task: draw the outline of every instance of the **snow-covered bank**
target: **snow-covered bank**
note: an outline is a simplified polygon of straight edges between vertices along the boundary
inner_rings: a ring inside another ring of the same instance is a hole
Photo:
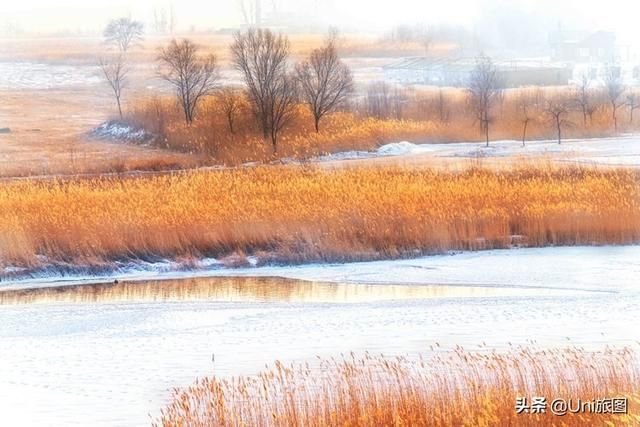
[[[70,273],[64,276],[54,271],[43,273],[32,278],[21,278],[0,282],[0,290],[7,290],[70,284],[109,282],[115,280],[150,280],[201,277],[234,276],[278,277],[303,280],[346,283],[387,284],[423,284],[537,287],[608,289],[607,282],[615,283],[617,289],[621,286],[634,288],[640,281],[640,246],[581,246],[571,247],[524,248],[455,253],[396,260],[322,264],[307,264],[292,266],[257,266],[254,258],[249,258],[249,267],[237,268],[227,268],[217,259],[204,259],[189,266],[169,261],[155,262],[119,263],[113,272],[91,275]]]
[[[432,143],[416,144],[405,141],[383,145],[374,152],[358,151],[341,152],[319,157],[312,160],[323,162],[351,160],[395,156],[403,156],[428,155],[438,158],[474,158],[543,157],[569,162],[630,166],[640,166],[640,136],[631,135],[620,137],[564,140],[561,144],[554,140],[527,141],[524,147],[521,141],[510,140],[492,141],[488,147],[482,142]]]

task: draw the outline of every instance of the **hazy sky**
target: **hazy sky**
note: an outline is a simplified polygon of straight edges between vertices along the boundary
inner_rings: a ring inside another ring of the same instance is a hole
[[[617,29],[623,38],[640,38],[640,30],[636,29],[640,7],[635,0],[435,0],[263,0],[264,9],[270,8],[271,2],[276,1],[289,16],[313,16],[324,24],[347,26],[356,29],[385,29],[399,23],[435,23],[439,22],[472,26],[479,16],[506,8],[516,9],[526,15],[540,15],[557,22],[560,16],[562,21],[570,25],[578,21],[588,29]],[[170,0],[11,0],[3,1],[0,25],[3,21],[19,24],[25,31],[92,30],[101,29],[109,18],[131,14],[134,18],[150,22],[153,8],[168,7]],[[241,24],[242,18],[237,0],[174,0],[174,6],[179,29],[189,29],[192,25],[199,29],[221,28]]]

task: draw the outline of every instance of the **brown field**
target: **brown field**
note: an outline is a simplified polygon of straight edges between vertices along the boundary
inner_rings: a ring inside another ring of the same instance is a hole
[[[90,174],[108,172],[119,172],[137,170],[156,170],[180,167],[187,167],[199,164],[198,158],[186,154],[103,140],[95,140],[88,137],[87,132],[101,122],[109,110],[91,93],[79,89],[71,93],[65,90],[50,90],[48,91],[13,91],[2,94],[5,103],[0,107],[0,126],[11,126],[11,133],[0,135],[0,177],[63,175],[74,174]],[[86,105],[94,105],[88,109]]]
[[[32,61],[84,63],[95,63],[96,55],[104,50],[105,46],[102,38],[94,36],[34,36],[0,40],[3,48],[0,52],[0,59],[15,61]],[[232,39],[232,34],[196,33],[180,33],[170,36],[147,35],[142,42],[132,47],[130,54],[133,61],[142,63],[155,61],[159,49],[174,38],[189,38],[205,49],[207,53],[215,53],[225,64],[229,58],[229,45]],[[402,43],[383,40],[379,35],[362,33],[352,34],[346,33],[341,36],[342,54],[348,57],[358,57],[369,58],[423,55],[425,49],[420,43],[412,42]],[[301,57],[322,44],[325,38],[324,34],[289,34],[294,57]],[[429,50],[436,54],[445,53],[457,46],[446,43],[433,43]]]
[[[446,172],[421,168],[375,167],[324,169],[315,167],[275,166],[189,173],[143,178],[8,182],[0,185],[0,265],[38,268],[51,264],[62,266],[69,264],[103,266],[110,261],[122,259],[188,258],[257,255],[262,262],[302,262],[314,260],[353,260],[376,259],[460,249],[472,250],[526,245],[629,244],[640,240],[640,176],[638,171],[528,166],[497,171],[480,168]]]
[[[452,354],[436,356],[429,360],[412,360],[401,357],[393,359],[381,356],[347,357],[340,360],[320,360],[313,363],[286,365],[277,362],[274,368],[253,377],[247,376],[230,379],[204,378],[183,389],[176,389],[171,400],[154,424],[164,426],[305,426],[502,426],[510,425],[525,426],[551,425],[574,426],[597,425],[638,425],[640,421],[640,374],[634,354],[627,350],[592,353],[576,349],[536,351],[516,347],[506,353],[471,353],[458,349]],[[555,399],[573,399],[569,407],[575,410],[579,398],[584,402],[626,396],[628,414],[583,413],[560,416],[551,413],[550,404]],[[529,405],[533,396],[546,397],[548,406],[544,414],[516,413],[516,397],[527,397]]]
[[[92,174],[146,170],[183,169],[201,165],[224,164],[234,165],[252,161],[271,161],[274,157],[270,145],[264,142],[246,105],[238,115],[238,132],[230,134],[216,97],[210,97],[200,108],[196,124],[186,127],[173,99],[155,73],[155,61],[159,48],[168,42],[169,37],[149,37],[130,51],[131,73],[123,99],[127,120],[159,135],[155,148],[108,140],[93,140],[86,134],[101,122],[115,117],[115,107],[106,83],[100,81],[45,90],[27,89],[3,90],[0,94],[5,99],[0,109],[0,127],[11,127],[12,133],[0,136],[0,177]],[[414,89],[400,89],[402,108],[391,107],[380,116],[367,112],[366,100],[359,98],[344,111],[327,117],[316,135],[307,108],[300,105],[294,123],[283,131],[276,158],[291,157],[302,159],[332,152],[348,150],[372,150],[385,143],[407,140],[418,143],[430,142],[481,141],[482,135],[469,109],[464,89]],[[105,47],[99,38],[64,37],[3,39],[0,60],[29,61],[89,67],[96,64]],[[341,52],[355,73],[360,95],[365,95],[369,81],[382,79],[380,67],[396,57],[420,54],[420,46],[410,43],[393,43],[368,35],[348,35],[343,36]],[[526,139],[547,139],[555,137],[552,125],[544,113],[544,98],[559,93],[571,96],[567,88],[525,89],[507,91],[494,112],[495,122],[491,127],[491,139],[519,139],[522,135],[522,123],[517,108],[520,94],[539,100],[532,111]],[[608,108],[605,103],[584,126],[580,112],[572,110],[564,137],[594,137],[614,134]],[[228,60],[231,35],[193,33],[175,35],[193,38],[205,51],[215,53],[220,59],[224,83],[240,81]],[[297,61],[322,42],[323,35],[291,34],[292,61]],[[635,132],[639,121],[631,122],[624,106],[620,111],[619,132]],[[433,45],[433,54],[453,48],[446,45]],[[513,158],[497,162],[512,163]],[[452,163],[448,160],[439,161],[444,164]]]
[[[102,122],[114,117],[115,109],[106,82],[81,84],[74,84],[52,89],[30,89],[18,88],[0,91],[3,102],[0,108],[0,127],[11,127],[11,134],[0,134],[0,177],[94,174],[143,170],[183,169],[199,165],[217,163],[218,159],[191,154],[186,149],[181,153],[104,140],[91,140],[86,133]],[[0,40],[0,60],[11,62],[31,62],[62,65],[95,66],[95,75],[99,76],[98,59],[106,49],[100,37],[29,37]],[[159,88],[160,82],[155,72],[155,61],[159,48],[169,41],[171,37],[147,37],[141,45],[134,46],[129,55],[131,63],[130,82],[122,100],[126,109],[133,110],[145,100],[154,96],[167,96],[166,91]],[[216,54],[221,60],[223,75],[235,77],[228,61],[230,35],[208,34],[180,34],[175,37],[191,37],[207,51]],[[292,35],[292,53],[297,59],[322,43],[323,35]],[[374,36],[356,35],[348,37],[344,53],[356,57],[372,55],[368,51]],[[360,59],[357,66],[366,67],[377,58]],[[412,46],[399,46],[400,52]],[[182,145],[178,140],[176,146]]]

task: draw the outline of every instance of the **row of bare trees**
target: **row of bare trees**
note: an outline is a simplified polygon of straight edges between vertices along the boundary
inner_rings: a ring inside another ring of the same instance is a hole
[[[122,98],[122,93],[128,83],[128,78],[129,68],[127,65],[126,56],[128,51],[133,44],[141,41],[144,33],[144,27],[142,23],[125,17],[110,21],[105,29],[103,34],[105,42],[109,47],[115,47],[115,51],[103,56],[99,60],[99,66],[105,79],[109,85],[115,98],[120,118],[122,119],[123,115],[121,102]]]
[[[219,86],[219,68],[214,55],[200,55],[198,47],[190,40],[173,41],[159,54],[160,76],[174,87],[187,124],[193,123],[199,102],[206,96],[215,92],[219,94],[231,133],[235,132],[234,125],[235,117],[240,105],[239,96],[245,95],[265,140],[270,142],[275,153],[279,135],[284,127],[293,119],[296,106],[301,102],[306,103],[312,112],[315,130],[319,131],[321,119],[343,105],[354,88],[350,69],[338,58],[335,35],[330,35],[323,46],[312,51],[309,57],[292,68],[289,64],[290,45],[287,36],[262,29],[251,29],[245,32],[236,32],[231,49],[233,64],[242,75],[244,83],[243,94],[231,88]]]
[[[235,117],[240,108],[240,97],[246,97],[265,141],[270,141],[275,153],[279,135],[284,127],[293,119],[296,106],[302,101],[308,105],[313,117],[315,130],[319,132],[321,119],[345,104],[354,87],[351,71],[339,58],[336,45],[338,38],[336,33],[331,33],[323,46],[313,50],[307,58],[293,67],[290,66],[290,44],[287,36],[274,33],[267,29],[251,29],[235,34],[231,49],[233,64],[243,77],[244,88],[240,90],[220,85],[220,68],[215,56],[211,54],[202,54],[199,47],[190,40],[172,41],[158,54],[159,76],[173,87],[186,124],[190,125],[194,122],[200,102],[206,97],[215,93],[219,96],[231,133],[235,132]],[[106,44],[117,47],[117,53],[100,59],[100,68],[113,93],[121,120],[123,116],[121,103],[122,93],[128,82],[127,77],[129,70],[126,61],[126,54],[131,45],[141,40],[143,32],[142,24],[126,17],[110,22],[104,34]]]
[[[422,90],[394,85],[381,81],[368,84],[365,88],[362,96],[351,102],[350,109],[367,117],[385,119],[438,121],[442,124],[463,123],[472,118],[473,126],[478,126],[485,143],[491,139],[489,129],[498,128],[511,134],[519,123],[523,146],[531,130],[539,132],[543,129],[552,130],[559,142],[568,129],[577,130],[581,125],[583,132],[598,132],[595,127],[609,124],[617,133],[622,109],[628,112],[629,125],[634,123],[634,114],[640,107],[640,94],[623,86],[619,77],[608,68],[601,81],[584,79],[569,87],[555,88],[534,87],[509,90],[504,88],[500,73],[489,58],[483,56],[478,59],[466,89],[436,88]],[[614,105],[616,117],[614,122]]]
[[[593,115],[597,110],[603,106],[603,98],[609,106],[614,132],[618,133],[618,113],[621,108],[627,106],[630,112],[630,121],[633,122],[633,114],[635,110],[640,108],[640,97],[635,93],[629,92],[623,83],[619,69],[609,66],[605,71],[601,88],[593,87],[593,81],[584,76],[575,87],[573,91],[566,93],[558,93],[546,100],[542,110],[547,119],[553,123],[559,144],[561,143],[563,130],[566,126],[573,125],[568,118],[570,112],[577,108],[582,113],[583,125],[587,127],[587,117],[592,121]],[[478,123],[485,136],[487,147],[489,143],[489,125],[495,119],[491,114],[495,104],[504,96],[503,84],[497,68],[487,56],[480,56],[470,77],[468,91],[470,102]],[[536,100],[526,96],[526,91],[518,101],[518,111],[523,125],[522,140],[524,146],[528,126],[535,119],[531,112],[533,106],[540,111],[540,105],[536,105]]]
[[[186,124],[191,125],[197,117],[199,104],[205,97],[215,94],[231,134],[235,134],[238,113],[247,103],[264,139],[270,143],[275,154],[282,130],[295,118],[297,105],[303,103],[308,106],[313,118],[314,128],[318,133],[323,117],[353,102],[354,83],[350,68],[338,57],[337,34],[331,32],[322,46],[313,50],[308,57],[294,66],[290,62],[290,44],[286,35],[274,33],[267,29],[250,29],[244,32],[237,32],[230,48],[233,65],[242,77],[244,85],[240,88],[220,85],[220,67],[214,55],[202,53],[199,47],[188,39],[171,41],[158,55],[159,75],[173,87]],[[632,121],[635,110],[640,109],[640,96],[627,90],[615,69],[609,68],[600,86],[595,87],[592,81],[585,77],[570,92],[564,91],[545,97],[527,90],[520,91],[515,105],[518,119],[522,125],[522,142],[524,146],[530,125],[542,119],[551,122],[560,144],[565,127],[575,125],[568,120],[571,112],[580,112],[584,126],[593,121],[593,114],[608,105],[614,129],[617,134],[620,108],[627,106]],[[490,58],[481,55],[471,73],[466,91],[465,110],[479,126],[488,147],[490,140],[490,127],[496,120],[497,105],[504,105],[505,92],[501,74]],[[122,116],[121,97],[127,81],[126,53],[130,46],[142,39],[142,25],[124,17],[111,22],[105,32],[105,41],[116,48],[117,54],[110,60],[101,59],[100,66],[113,92],[121,118]],[[403,119],[405,110],[412,104],[404,89],[381,82],[374,82],[368,86],[363,96],[360,110],[370,117]],[[432,103],[441,122],[449,121],[448,99],[441,88]]]

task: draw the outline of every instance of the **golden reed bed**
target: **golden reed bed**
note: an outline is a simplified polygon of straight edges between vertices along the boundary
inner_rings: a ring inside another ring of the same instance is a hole
[[[317,360],[309,364],[284,365],[276,362],[275,367],[256,376],[243,376],[230,379],[202,378],[187,388],[174,390],[172,399],[155,421],[155,425],[168,426],[323,426],[536,426],[545,425],[568,426],[611,426],[640,424],[640,373],[635,355],[629,350],[592,353],[577,349],[536,351],[514,347],[506,353],[468,353],[459,348],[454,352],[428,359],[386,358],[382,356],[347,357],[340,360]],[[544,397],[546,404],[533,401],[536,397]],[[553,403],[556,399],[563,399],[564,405]]]
[[[115,260],[154,259],[160,257],[187,260],[205,256],[229,259],[232,265],[242,264],[243,255],[254,254],[262,261],[302,262],[314,260],[360,260],[412,255],[456,249],[472,250],[509,247],[514,244],[534,246],[592,244],[631,244],[640,240],[640,172],[629,170],[609,170],[570,167],[562,168],[529,166],[497,171],[473,168],[460,172],[452,172],[394,167],[365,167],[330,170],[313,167],[282,166],[188,173],[144,178],[14,182],[0,184],[0,266],[35,268],[54,265],[64,269],[76,265],[106,267]]]

